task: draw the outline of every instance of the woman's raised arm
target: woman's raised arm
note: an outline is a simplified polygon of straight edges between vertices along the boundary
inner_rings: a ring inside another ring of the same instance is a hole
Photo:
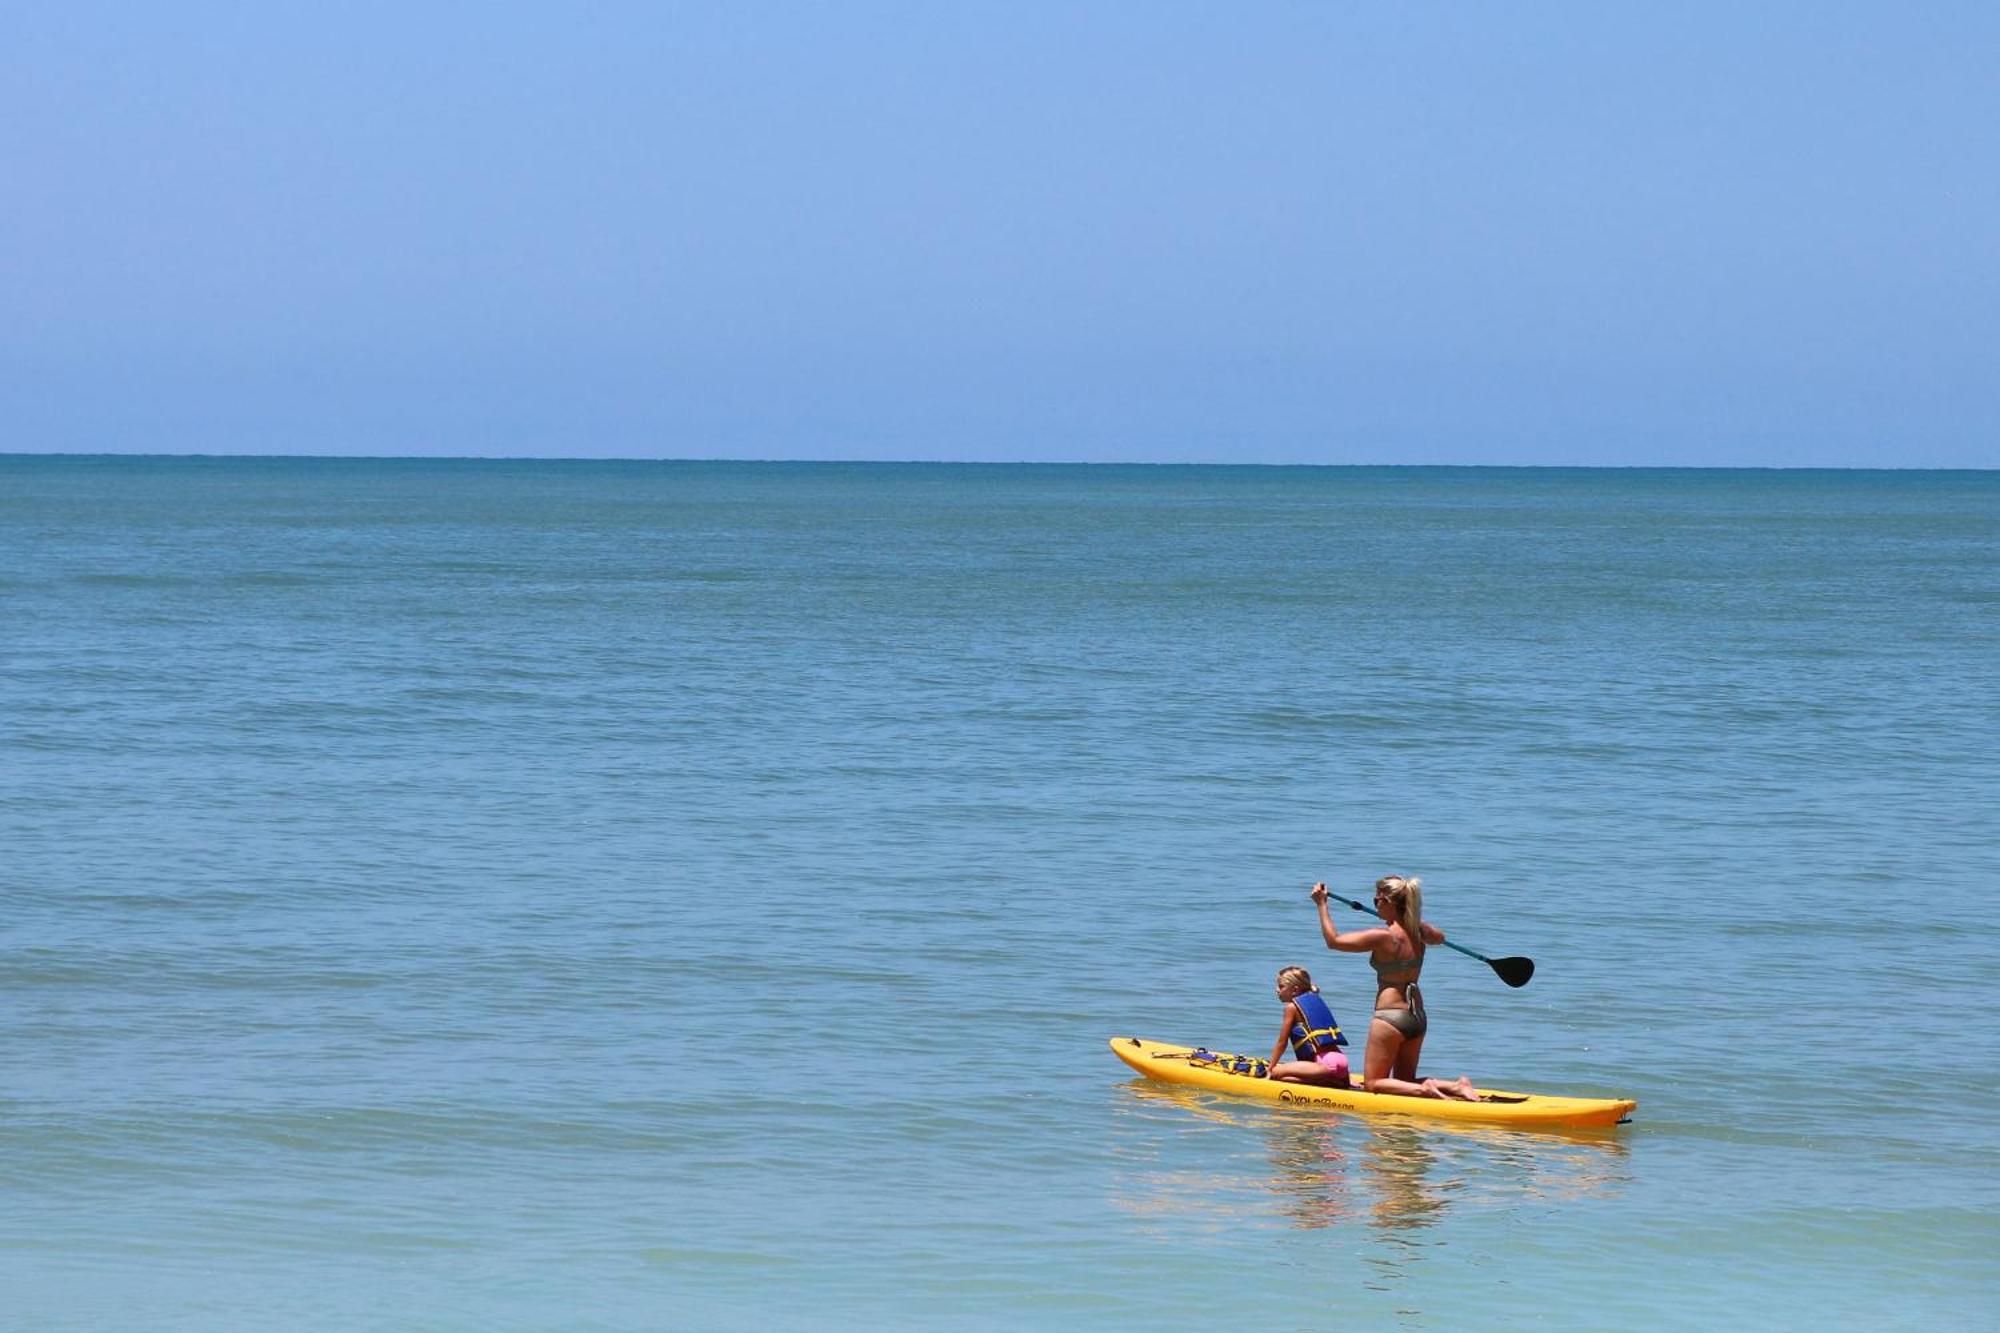
[[[1331,918],[1328,903],[1328,892],[1325,883],[1317,883],[1312,890],[1312,896],[1317,906],[1320,926],[1326,947],[1341,952],[1371,952],[1388,938],[1386,930],[1378,928],[1342,933],[1338,931]]]

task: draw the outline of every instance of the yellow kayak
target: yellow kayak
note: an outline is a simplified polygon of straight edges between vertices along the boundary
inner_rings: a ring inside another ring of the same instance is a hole
[[[1478,1085],[1483,1099],[1477,1102],[1440,1100],[1269,1080],[1261,1075],[1262,1060],[1128,1037],[1110,1038],[1111,1049],[1122,1061],[1150,1079],[1298,1106],[1372,1114],[1385,1113],[1525,1129],[1572,1129],[1612,1127],[1628,1118],[1637,1105],[1633,1100],[1566,1097],[1506,1091]]]

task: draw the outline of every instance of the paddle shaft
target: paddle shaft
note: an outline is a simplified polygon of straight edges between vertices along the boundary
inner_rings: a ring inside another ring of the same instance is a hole
[[[1373,915],[1373,909],[1357,901],[1329,892],[1329,896],[1358,911]],[[1442,942],[1448,947],[1490,964],[1492,960],[1470,949],[1446,939]]]
[[[1508,985],[1516,987],[1526,984],[1533,971],[1533,961],[1523,958],[1512,958],[1495,960],[1446,938],[1443,942],[1446,946],[1487,964]],[[1357,901],[1329,891],[1328,896],[1360,912],[1373,914],[1373,909]]]

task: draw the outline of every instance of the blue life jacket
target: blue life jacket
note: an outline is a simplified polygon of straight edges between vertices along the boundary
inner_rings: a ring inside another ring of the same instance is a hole
[[[1330,1008],[1317,991],[1305,991],[1292,999],[1304,1019],[1304,1024],[1293,1023],[1289,1035],[1295,1052],[1301,1060],[1311,1061],[1324,1052],[1337,1050],[1347,1043]]]

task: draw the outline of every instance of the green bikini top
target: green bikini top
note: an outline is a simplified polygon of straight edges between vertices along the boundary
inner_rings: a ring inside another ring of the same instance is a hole
[[[1423,959],[1421,954],[1413,958],[1395,959],[1385,963],[1371,954],[1370,963],[1376,973],[1379,985],[1408,985],[1417,981],[1422,965]]]

